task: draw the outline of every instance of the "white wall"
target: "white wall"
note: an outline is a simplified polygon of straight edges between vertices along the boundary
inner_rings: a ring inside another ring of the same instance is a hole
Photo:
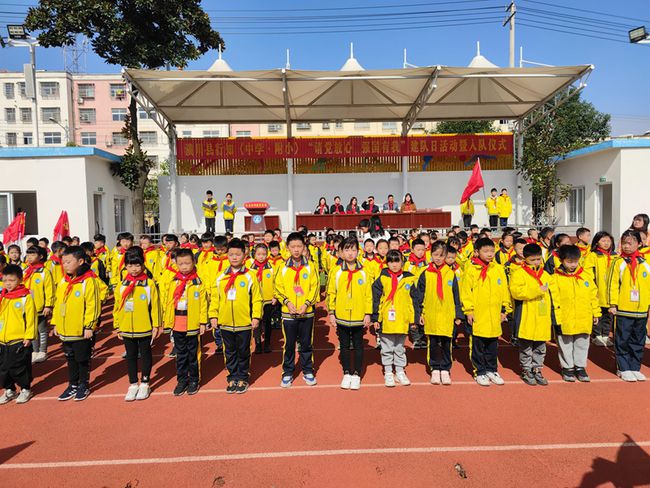
[[[233,176],[205,177],[179,176],[177,180],[181,212],[182,231],[199,231],[204,229],[201,205],[206,190],[211,189],[220,203],[227,192],[233,193],[235,203],[242,209],[235,220],[235,232],[243,232],[245,211],[241,205],[248,201],[267,201],[271,206],[268,215],[279,215],[285,231],[288,223],[287,202],[287,175],[261,175],[257,176]],[[357,196],[360,204],[368,195],[374,195],[377,204],[383,204],[390,192],[401,202],[402,197],[402,173],[371,173],[367,174],[327,174],[294,176],[294,208],[296,212],[313,212],[320,196],[325,196],[331,205],[335,195],[340,195],[345,206],[352,196]],[[408,189],[419,209],[440,208],[452,212],[452,223],[458,223],[461,219],[458,203],[471,171],[453,172],[424,172],[408,173]],[[516,202],[516,172],[511,170],[483,171],[487,195],[491,187],[507,187],[512,197]],[[169,177],[159,177],[161,229],[171,230]],[[479,225],[487,225],[488,220],[482,191],[475,195],[476,216],[473,221]],[[524,190],[524,208],[525,224],[530,215],[530,193]],[[217,217],[217,232],[224,231],[224,225],[220,213]],[[514,224],[514,212],[510,222]]]

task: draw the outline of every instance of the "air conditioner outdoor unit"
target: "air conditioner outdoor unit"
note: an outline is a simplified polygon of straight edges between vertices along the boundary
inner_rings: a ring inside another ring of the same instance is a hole
[[[106,143],[106,147],[112,147],[112,145],[113,145],[111,141],[107,141]]]
[[[77,101],[78,104],[80,105],[84,103],[84,99],[83,97],[79,97]]]

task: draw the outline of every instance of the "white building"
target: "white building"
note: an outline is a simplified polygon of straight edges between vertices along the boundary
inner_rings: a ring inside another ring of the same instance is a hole
[[[561,181],[572,186],[571,193],[568,200],[559,204],[556,209],[559,226],[571,228],[586,226],[594,232],[605,229],[617,238],[630,226],[634,215],[640,213],[650,213],[650,197],[648,193],[650,178],[650,138],[636,138],[632,139],[613,139],[568,153],[558,164],[558,175]]]
[[[15,214],[20,211],[26,211],[26,236],[44,236],[52,239],[53,230],[62,210],[68,211],[71,234],[79,236],[83,240],[89,240],[97,231],[106,234],[110,241],[117,232],[131,230],[131,192],[111,174],[110,163],[121,161],[118,156],[95,148],[75,147],[53,147],[49,148],[0,148],[0,231],[4,230]]]

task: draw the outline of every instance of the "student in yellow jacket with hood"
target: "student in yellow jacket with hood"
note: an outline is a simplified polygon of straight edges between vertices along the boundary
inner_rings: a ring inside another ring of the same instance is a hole
[[[613,262],[617,255],[616,252],[614,238],[608,233],[604,231],[596,233],[592,242],[591,251],[588,255],[583,265],[585,269],[591,272],[598,288],[598,293],[599,305],[601,309],[601,315],[598,323],[594,325],[592,333],[592,344],[596,346],[613,346],[614,343],[610,336],[613,324],[613,317],[609,312],[607,277],[611,268]]]
[[[26,288],[29,289],[33,299],[38,319],[38,332],[32,345],[33,349],[33,356],[32,360],[36,363],[45,361],[47,358],[47,348],[49,332],[47,320],[51,317],[54,304],[54,296],[55,288],[53,279],[51,273],[45,266],[45,262],[47,258],[47,253],[45,249],[34,245],[26,250],[26,262],[28,266],[23,273],[23,281]]]

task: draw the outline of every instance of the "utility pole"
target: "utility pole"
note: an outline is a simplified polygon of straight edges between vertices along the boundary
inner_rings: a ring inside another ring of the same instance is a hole
[[[513,0],[506,9],[508,16],[502,25],[504,26],[509,23],[509,67],[514,69],[515,65],[515,22],[516,6]]]

